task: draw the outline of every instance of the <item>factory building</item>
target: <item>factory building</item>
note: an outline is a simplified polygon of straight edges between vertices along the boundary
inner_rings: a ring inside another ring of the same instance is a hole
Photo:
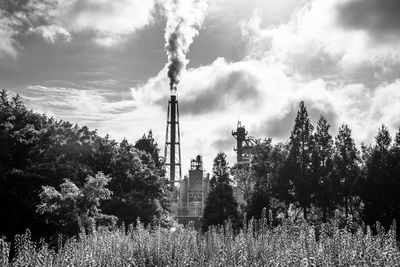
[[[170,207],[178,222],[184,224],[193,223],[195,227],[200,227],[200,220],[203,214],[207,196],[210,190],[210,175],[205,173],[203,166],[202,158],[199,154],[196,158],[191,160],[190,168],[188,172],[188,176],[184,176],[184,178],[179,180],[175,178],[180,171],[172,173],[170,176],[171,185],[173,185],[174,199]],[[236,131],[232,133],[237,142],[237,147],[234,149],[237,154],[237,163],[245,163],[250,161],[251,151],[255,144],[254,138],[247,136],[247,132],[239,120]],[[174,153],[179,153],[178,157],[178,162],[170,161],[174,163],[168,165],[170,172],[174,171],[173,164],[178,166],[180,169],[180,152],[179,141],[173,139],[167,143],[167,145],[178,144],[179,149],[174,151]],[[243,196],[239,188],[234,186],[233,189],[235,198],[239,203],[244,201]],[[175,158],[172,153],[169,159],[173,159]],[[168,127],[167,130],[167,138],[171,137],[168,133]],[[179,123],[177,130],[179,133]],[[176,182],[178,186],[174,185]]]
[[[180,183],[178,190],[179,200],[172,205],[173,211],[179,223],[187,224],[190,221],[194,222],[195,225],[199,223],[204,209],[205,203],[208,193],[210,189],[209,180],[209,174],[205,175],[203,167],[202,157],[199,154],[195,159],[191,160],[191,163],[189,171],[189,175],[184,177]]]

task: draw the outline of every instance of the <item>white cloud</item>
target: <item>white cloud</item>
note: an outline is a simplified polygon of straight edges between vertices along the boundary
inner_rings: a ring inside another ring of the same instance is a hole
[[[343,72],[367,65],[373,65],[381,67],[389,67],[400,62],[400,53],[397,48],[400,44],[399,40],[377,43],[372,41],[367,31],[363,29],[348,29],[341,26],[337,20],[338,14],[338,6],[350,0],[336,0],[334,1],[311,1],[293,15],[288,23],[275,26],[262,27],[263,17],[257,14],[242,24],[242,31],[244,36],[248,41],[248,58],[260,58],[264,60],[284,62],[295,71],[299,71],[308,62],[315,66],[319,62],[319,68],[333,62],[334,67],[340,68]]]
[[[80,1],[76,0],[64,5],[65,10],[61,12],[60,20],[72,31],[78,31],[93,30],[96,36],[95,40],[98,44],[106,46],[111,46],[122,41],[126,37],[152,22],[153,18],[153,9],[155,4],[155,0],[148,0],[144,1],[138,0],[116,0],[112,1],[104,0],[94,0]]]
[[[16,46],[16,42],[14,38],[15,30],[13,29],[19,25],[18,21],[14,20],[11,19],[5,16],[5,12],[1,10],[0,11],[0,59],[3,55],[7,54],[10,55],[14,57],[17,55],[17,51],[15,47]]]
[[[0,51],[11,55],[15,57],[17,53],[15,37],[21,35],[32,33],[37,33],[50,43],[55,43],[56,40],[70,41],[73,37],[73,33],[86,32],[93,34],[93,39],[98,45],[110,47],[121,43],[138,30],[150,24],[153,20],[153,14],[155,6],[155,0],[115,0],[111,1],[105,0],[63,0],[59,1],[45,0],[30,0],[25,4],[21,4],[18,10],[11,13],[0,9]]]

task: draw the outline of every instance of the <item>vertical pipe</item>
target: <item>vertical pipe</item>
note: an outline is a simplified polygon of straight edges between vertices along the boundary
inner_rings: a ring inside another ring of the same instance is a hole
[[[170,127],[171,131],[170,150],[170,178],[171,188],[175,187],[174,186],[175,176],[175,158],[176,138],[176,95],[172,94],[171,97],[171,123]]]

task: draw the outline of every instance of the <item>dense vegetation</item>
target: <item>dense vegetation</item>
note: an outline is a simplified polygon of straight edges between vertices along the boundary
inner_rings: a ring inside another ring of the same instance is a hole
[[[400,254],[396,242],[395,234],[393,229],[385,234],[381,231],[374,235],[363,227],[339,229],[337,221],[333,220],[331,224],[323,224],[318,231],[304,223],[293,224],[286,222],[276,227],[271,227],[265,218],[259,223],[249,222],[236,236],[230,226],[210,229],[207,233],[201,234],[191,228],[180,228],[173,232],[159,227],[155,229],[144,228],[141,224],[126,231],[122,228],[111,230],[103,230],[95,231],[89,234],[82,233],[76,238],[69,239],[64,246],[60,246],[56,252],[43,243],[36,245],[30,240],[29,232],[16,238],[17,254],[12,263],[16,266],[132,266],[398,266],[400,262]],[[0,238],[0,265],[6,265],[10,245]]]
[[[12,240],[17,233],[24,233],[26,229],[30,229],[34,238],[55,236],[59,233],[73,235],[79,232],[79,225],[87,226],[93,223],[112,226],[115,222],[128,224],[136,223],[138,216],[144,224],[152,223],[169,224],[171,219],[167,208],[170,194],[164,179],[158,155],[159,150],[150,132],[132,145],[126,139],[118,143],[107,136],[101,137],[95,131],[42,115],[27,109],[18,95],[10,98],[4,89],[0,94],[0,211],[2,217],[0,231],[0,236],[4,235]]]
[[[271,139],[259,140],[251,154],[251,162],[234,166],[231,170],[236,183],[243,193],[244,199],[241,204],[241,210],[251,217],[260,218],[264,206],[272,216],[273,223],[278,225],[283,218],[290,218],[294,220],[301,218],[313,224],[317,224],[329,221],[337,211],[343,221],[350,217],[359,223],[366,223],[372,226],[378,221],[388,230],[394,219],[400,222],[400,130],[396,135],[393,141],[387,129],[383,124],[375,138],[375,144],[371,146],[361,145],[361,152],[356,146],[348,126],[344,124],[340,127],[337,135],[334,139],[329,132],[330,125],[322,115],[319,120],[316,129],[311,123],[305,105],[301,102],[288,143],[273,144]]]
[[[11,259],[17,266],[21,263],[30,263],[35,266],[105,265],[109,266],[134,265],[188,265],[192,266],[213,265],[248,265],[252,266],[313,264],[320,265],[398,265],[400,261],[393,221],[400,221],[400,131],[392,138],[384,125],[379,129],[373,145],[357,148],[347,125],[342,124],[336,137],[331,137],[329,124],[322,115],[315,128],[310,121],[305,104],[301,102],[289,140],[285,143],[273,143],[271,139],[260,139],[252,150],[250,162],[229,167],[223,151],[216,156],[202,220],[203,234],[189,228],[179,228],[174,233],[166,229],[175,223],[168,209],[171,196],[159,156],[159,150],[151,131],[132,145],[125,139],[119,143],[106,136],[101,138],[95,131],[42,115],[27,109],[18,95],[10,98],[4,89],[0,94],[0,210],[1,218],[0,237],[0,264],[4,265]],[[241,191],[242,199],[234,198],[234,192]],[[214,226],[223,224],[228,219],[231,223],[219,228]],[[250,224],[242,227],[241,218]],[[129,231],[125,232],[124,225],[130,225]],[[257,224],[251,218],[261,220]],[[40,237],[46,238],[36,244]]]

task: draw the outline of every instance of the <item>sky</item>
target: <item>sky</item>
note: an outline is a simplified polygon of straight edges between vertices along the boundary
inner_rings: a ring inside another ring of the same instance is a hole
[[[345,123],[350,127],[357,144],[372,144],[380,126],[385,123],[393,137],[400,127],[400,6],[399,0],[279,0],[170,0],[178,5],[203,4],[201,26],[186,55],[188,62],[178,86],[183,173],[186,174],[191,159],[199,154],[203,156],[206,171],[211,172],[213,158],[220,151],[226,152],[231,167],[235,162],[235,140],[231,134],[240,120],[250,135],[259,138],[271,137],[275,142],[286,141],[290,135],[300,100],[304,101],[314,126],[322,114],[331,125],[331,135],[336,136],[339,126]],[[29,108],[81,126],[85,125],[118,141],[124,138],[134,142],[151,129],[163,153],[169,93],[168,58],[165,48],[165,30],[168,16],[165,5],[169,0],[0,0],[0,87],[8,90],[10,94],[19,93]]]

